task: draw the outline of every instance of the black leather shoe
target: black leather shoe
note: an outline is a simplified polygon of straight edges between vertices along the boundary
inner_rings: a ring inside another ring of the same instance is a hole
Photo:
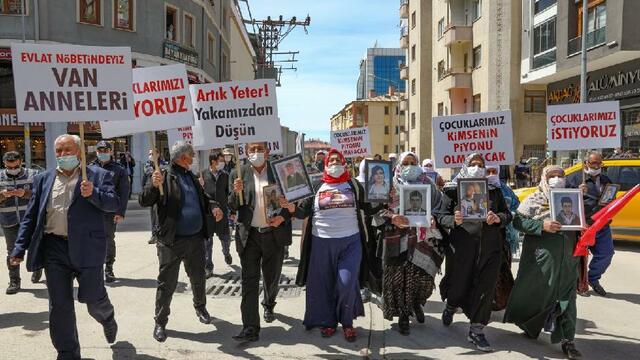
[[[233,259],[231,255],[229,254],[227,255],[225,255],[225,262],[227,265],[231,265],[233,263]]]
[[[204,324],[211,324],[212,320],[212,319],[206,308],[202,308],[200,309],[196,309],[196,315],[199,321]]]
[[[102,324],[105,337],[108,343],[111,344],[115,343],[118,330],[118,326],[116,321],[115,320],[114,316],[112,316],[108,321]]]
[[[148,240],[148,244],[156,244],[157,240],[155,236],[153,236]]]
[[[162,342],[166,341],[167,337],[165,329],[165,327],[161,325],[157,324],[156,323],[153,334],[154,339],[158,341],[158,342]]]
[[[20,286],[20,282],[21,281],[12,279],[11,281],[10,279],[9,285],[6,290],[6,294],[9,295],[17,294],[21,287]]]
[[[606,297],[607,293],[604,288],[600,285],[598,281],[593,281],[595,282],[589,282],[590,287],[599,295],[603,297]]]
[[[259,330],[255,328],[251,327],[245,327],[238,335],[234,336],[233,337],[234,340],[241,342],[254,342],[259,340]]]
[[[265,322],[268,323],[272,323],[275,319],[275,315],[273,311],[273,309],[268,308],[264,308],[264,313],[263,317]]]
[[[567,341],[562,344],[562,348],[563,352],[567,358],[568,359],[573,360],[577,360],[582,358],[582,354],[576,349],[575,344],[575,343],[571,341]]]
[[[402,315],[399,319],[398,324],[400,334],[406,336],[410,334],[410,326],[409,317],[403,316]]]
[[[42,278],[43,270],[41,269],[34,271],[31,278],[32,283],[35,283],[33,284],[40,282],[41,278]]]
[[[425,322],[425,318],[424,311],[420,305],[415,305],[414,310],[414,311],[416,317],[416,321],[421,324],[422,324]]]
[[[105,282],[107,283],[111,283],[115,281],[116,279],[114,274],[112,268],[108,267],[105,270]]]
[[[210,278],[214,276],[213,269],[205,269],[205,277],[206,279]]]
[[[443,325],[448,326],[450,326],[453,320],[454,313],[450,311],[445,307],[445,308],[442,314],[442,319]]]

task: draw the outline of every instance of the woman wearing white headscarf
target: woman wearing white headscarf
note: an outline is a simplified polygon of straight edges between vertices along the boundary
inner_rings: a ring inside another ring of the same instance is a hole
[[[443,179],[439,174],[436,170],[435,172],[433,161],[430,159],[424,159],[422,163],[422,167],[424,172],[429,176],[438,187],[440,190],[445,184],[445,183]]]
[[[425,319],[422,307],[432,293],[435,286],[434,279],[443,260],[444,250],[440,243],[441,235],[433,218],[428,220],[432,226],[409,228],[409,220],[404,216],[398,214],[398,198],[397,194],[393,194],[393,201],[374,218],[374,224],[382,229],[382,236],[378,247],[381,251],[383,270],[382,292],[383,296],[383,314],[386,319],[391,320],[395,317],[399,317],[398,326],[401,334],[406,335],[410,334],[409,318],[414,315],[419,323],[423,323]],[[393,193],[397,193],[396,187],[400,184],[431,184],[431,202],[432,210],[439,207],[442,195],[433,182],[422,170],[419,165],[419,160],[416,154],[410,152],[406,152],[400,155],[395,171]]]
[[[543,329],[551,333],[551,343],[561,342],[563,351],[568,359],[580,359],[581,355],[574,343],[577,312],[576,307],[576,286],[578,275],[579,258],[572,255],[577,239],[578,231],[560,232],[561,223],[551,220],[549,201],[550,188],[565,188],[565,173],[559,166],[548,166],[543,171],[538,190],[523,201],[519,207],[513,221],[514,227],[525,234],[522,253],[515,285],[511,293],[503,321],[517,324],[529,337],[536,339]]]
[[[437,216],[438,223],[449,231],[447,238],[446,267],[445,276],[440,284],[441,299],[446,300],[446,307],[442,315],[443,325],[451,325],[456,308],[462,308],[470,323],[468,338],[479,350],[486,352],[493,351],[485,337],[483,330],[490,320],[494,292],[502,260],[502,249],[505,240],[502,235],[503,229],[511,221],[512,217],[500,189],[489,187],[488,192],[488,207],[487,218],[483,221],[463,221],[458,202],[457,180],[467,178],[484,178],[486,174],[484,160],[480,154],[471,154],[467,158],[459,174],[443,191],[444,195]]]

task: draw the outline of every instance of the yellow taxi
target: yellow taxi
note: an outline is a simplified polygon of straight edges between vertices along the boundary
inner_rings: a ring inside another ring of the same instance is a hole
[[[603,161],[603,172],[611,179],[612,183],[620,185],[620,190],[617,195],[618,198],[634,186],[640,183],[640,159],[608,159]],[[611,226],[614,239],[619,240],[625,240],[640,241],[640,194],[634,197],[621,212],[614,217]],[[578,164],[564,170],[567,177],[582,176],[581,172],[582,164]],[[536,187],[513,190],[521,201],[535,191]]]

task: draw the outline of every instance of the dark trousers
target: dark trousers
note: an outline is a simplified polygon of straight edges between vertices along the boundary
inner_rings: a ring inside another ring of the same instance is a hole
[[[151,228],[152,238],[156,239],[159,228],[158,218],[157,211],[157,205],[153,205],[150,209]]]
[[[157,242],[157,253],[159,261],[159,271],[156,297],[155,316],[156,323],[163,326],[166,326],[170,312],[170,304],[177,285],[180,265],[183,262],[192,287],[194,308],[199,309],[204,308],[206,304],[205,265],[203,238],[201,234],[185,237],[176,236],[174,243],[170,246]]]
[[[614,247],[611,230],[607,225],[597,233],[595,245],[590,248],[592,258],[589,264],[589,269],[588,276],[589,282],[594,282],[599,281],[610,265],[614,254]]]
[[[260,288],[259,287],[260,276],[262,270],[264,296],[262,304],[265,308],[273,309],[276,304],[275,300],[277,296],[284,257],[284,247],[278,245],[273,232],[265,233],[260,233],[252,227],[247,242],[240,257],[242,270],[242,295],[241,308],[243,327],[251,327],[260,328],[259,308],[258,304]]]
[[[213,258],[213,237],[205,239],[205,249],[206,269],[212,270],[214,269]],[[230,234],[222,235],[216,235],[219,239],[222,246],[222,251],[225,256],[230,255],[230,247],[231,239]]]
[[[115,235],[116,227],[117,226],[114,222],[114,215],[104,216],[104,223],[105,233],[107,244],[106,258],[105,263],[108,268],[112,268],[115,261],[116,253]]]
[[[6,260],[9,273],[9,279],[20,282],[20,266],[18,265],[14,266],[10,265],[10,256],[14,248],[18,233],[19,228],[19,224],[13,226],[7,227],[2,227],[4,234],[6,242],[7,256]]]
[[[71,264],[67,240],[53,235],[45,235],[43,241],[44,248],[45,272],[47,279],[47,286],[49,298],[49,325],[52,342],[58,353],[58,359],[80,359],[80,349],[76,324],[73,293],[73,280],[76,279],[78,283],[78,300],[82,303],[86,303],[89,314],[97,321],[102,324],[110,320],[114,315],[114,309],[108,297],[104,284],[104,276],[102,266],[86,268],[76,268]]]

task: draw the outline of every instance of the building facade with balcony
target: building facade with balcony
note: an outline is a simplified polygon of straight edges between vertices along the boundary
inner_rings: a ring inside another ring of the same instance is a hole
[[[231,64],[232,46],[240,49],[233,62],[240,68],[236,72],[248,72],[245,76],[233,75],[244,79],[253,78],[251,44],[243,26],[231,28],[232,21],[241,24],[233,1],[189,0],[146,1],[136,0],[71,0],[58,2],[26,0],[24,37],[27,42],[58,43],[98,46],[131,46],[134,67],[147,67],[178,63],[186,64],[190,83],[225,81],[231,80],[232,68]],[[23,152],[25,135],[30,137],[32,164],[43,167],[55,165],[53,142],[57,136],[66,132],[77,133],[77,125],[60,123],[33,124],[28,133],[16,118],[14,86],[11,64],[10,43],[23,41],[20,0],[1,2],[0,11],[0,116],[3,120],[0,124],[0,154],[12,150]],[[113,139],[116,152],[130,151],[137,162],[134,174],[134,191],[138,191],[141,183],[141,170],[146,159],[149,146],[146,133]],[[99,123],[87,125],[85,137],[89,151],[88,161],[94,156],[92,147],[101,137]],[[168,148],[166,132],[156,132],[156,143],[164,156],[168,158]],[[206,153],[201,153],[200,163],[205,164]],[[232,44],[233,34],[239,43]]]
[[[337,113],[330,118],[331,131],[345,130],[351,128],[368,127],[372,151],[372,155],[379,154],[388,159],[389,153],[399,153],[406,150],[405,143],[406,142],[404,114],[400,111],[400,102],[404,95],[391,91],[384,95],[353,101],[347,104]]]
[[[590,0],[588,3],[586,43],[588,72],[587,77],[587,102],[619,100],[624,131],[623,138],[623,148],[637,153],[640,149],[640,79],[637,75],[640,70],[640,29],[637,25],[636,15],[640,10],[640,2],[631,0]],[[521,82],[525,84],[535,84],[546,88],[546,103],[550,105],[580,102],[580,80],[582,45],[583,3],[578,1],[525,0],[523,11],[523,29]],[[577,151],[565,151],[555,154],[561,163],[569,164],[577,155]],[[613,149],[604,149],[606,153]]]
[[[432,53],[433,39],[432,20],[432,1],[408,0],[400,0],[400,7],[399,11],[401,28],[400,39],[401,48],[405,50],[407,59],[406,66],[402,70],[402,77],[407,83],[406,98],[402,100],[400,105],[402,110],[406,110],[404,134],[406,138],[404,145],[406,149],[414,152],[422,159],[431,157],[432,134],[431,130],[432,108],[432,76],[433,72]]]
[[[475,112],[511,110],[513,122],[515,156],[540,157],[545,155],[545,126],[544,87],[520,84],[520,49],[522,36],[521,17],[522,7],[519,1],[495,0],[451,0],[445,1],[433,0],[433,55],[432,59],[434,66],[432,116],[444,116]]]
[[[369,48],[360,63],[359,72],[359,77],[357,83],[357,95],[356,99],[360,100],[369,97],[384,94],[387,92],[389,86],[393,86],[398,92],[405,92],[405,82],[401,80],[400,71],[402,67],[406,62],[404,50],[399,48],[375,48]]]

